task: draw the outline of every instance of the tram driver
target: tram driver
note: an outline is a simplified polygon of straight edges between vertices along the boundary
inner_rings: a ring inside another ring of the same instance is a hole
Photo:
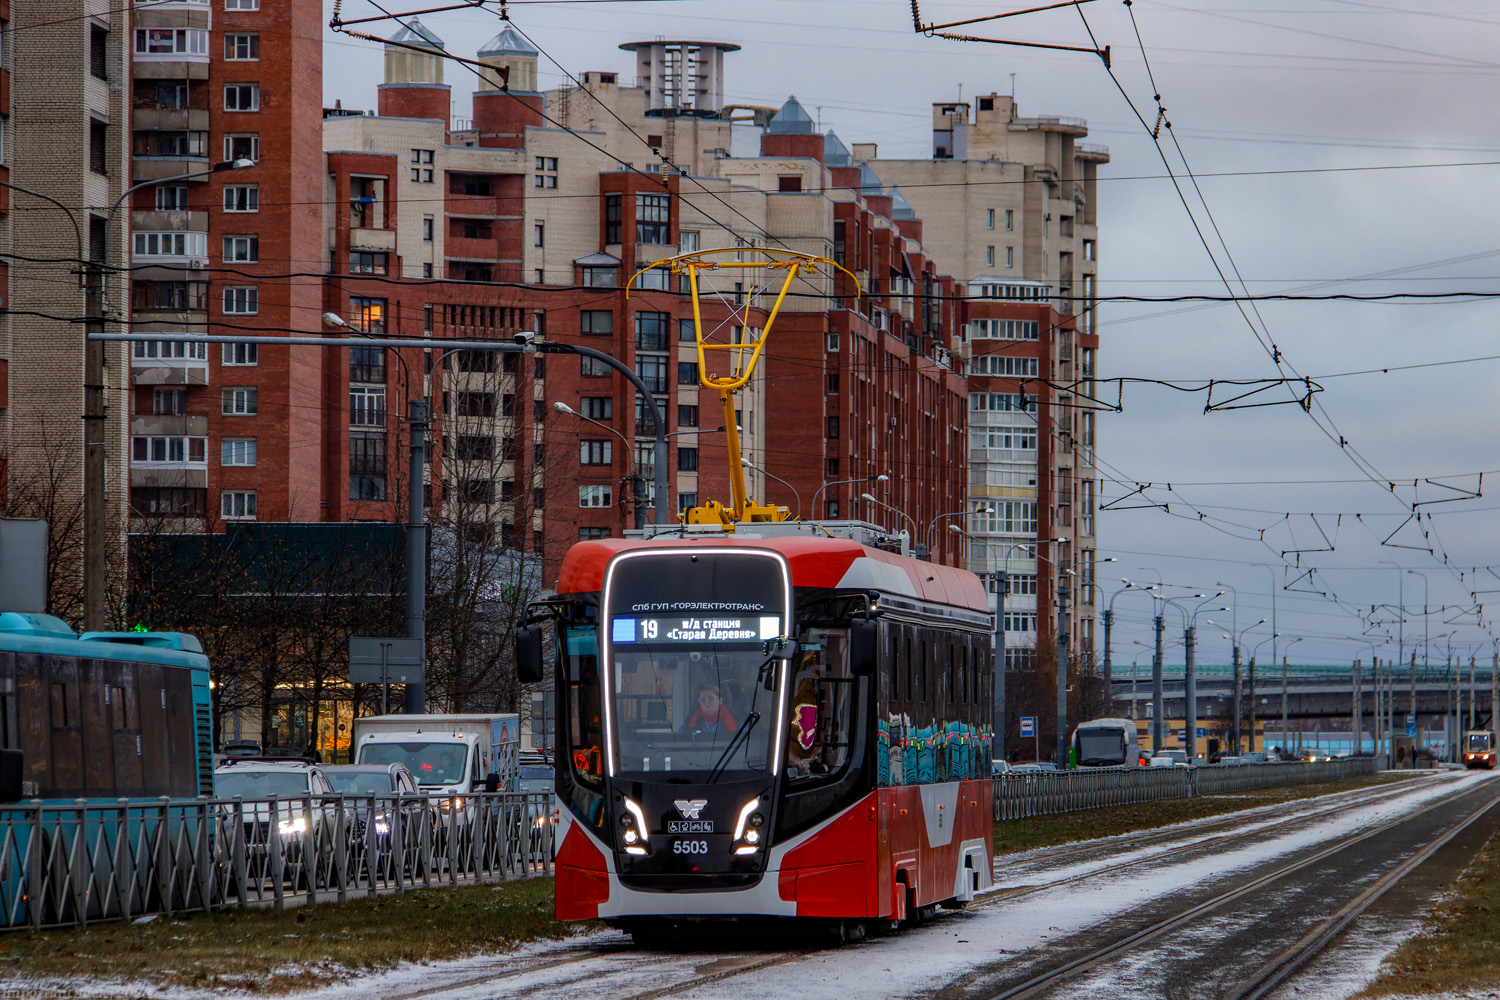
[[[699,710],[685,722],[679,731],[686,733],[734,733],[738,727],[735,719],[723,702],[718,686],[711,683],[705,683],[699,686],[697,700]]]

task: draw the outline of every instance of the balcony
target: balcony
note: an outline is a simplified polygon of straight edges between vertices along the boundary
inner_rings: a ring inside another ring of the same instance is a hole
[[[449,217],[497,218],[507,214],[501,210],[500,197],[492,195],[474,195],[450,192],[446,195],[445,212]]]
[[[208,156],[150,156],[143,155],[132,157],[132,173],[133,183],[177,177],[209,170],[213,164]],[[207,183],[208,175],[191,178],[191,183]]]
[[[132,382],[136,385],[209,385],[208,346],[206,342],[191,343],[170,341],[153,341],[131,343],[131,364]],[[177,333],[182,331],[167,330],[162,332]]]
[[[143,230],[138,228],[133,232],[132,261],[134,265],[161,265],[172,268],[204,269],[208,264],[208,235],[206,231],[173,230]],[[135,273],[136,280],[158,277],[149,271]],[[185,215],[190,213],[150,213]],[[161,278],[171,278],[166,273]],[[201,215],[207,213],[191,213]]]
[[[210,128],[210,110],[206,107],[160,107],[153,104],[145,107],[137,106],[132,112],[132,125],[135,130],[206,131]]]

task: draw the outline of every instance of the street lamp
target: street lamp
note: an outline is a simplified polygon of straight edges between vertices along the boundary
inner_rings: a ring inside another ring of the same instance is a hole
[[[818,494],[829,487],[856,483],[879,482],[888,482],[890,477],[884,473],[878,475],[861,478],[841,480],[825,483],[816,490],[810,504],[816,516],[816,506]]]
[[[775,480],[788,488],[793,494],[796,499],[797,508],[796,519],[800,520],[800,514],[801,506],[800,495],[796,489],[789,483],[783,479],[770,473],[766,470],[757,468],[750,460],[741,457],[741,466],[752,471],[757,471],[771,479]]]
[[[1104,669],[1106,685],[1110,686],[1112,692],[1112,645],[1111,641],[1113,621],[1113,604],[1116,597],[1127,590],[1137,589],[1130,579],[1120,578],[1125,586],[1112,594],[1103,615],[1104,641]]]
[[[1424,582],[1424,599],[1423,603],[1424,633],[1423,668],[1426,673],[1429,667],[1430,621],[1428,606],[1429,594],[1429,579],[1424,571],[1408,569],[1406,573],[1420,576]],[[1411,668],[1411,685],[1412,705],[1411,712],[1415,718],[1417,712],[1416,689],[1416,677],[1415,662]],[[1422,732],[1419,725],[1417,738],[1419,742],[1422,738]]]
[[[1232,634],[1224,634],[1223,638],[1229,639],[1232,644],[1233,677],[1232,686],[1232,732],[1236,756],[1240,753],[1241,713],[1241,646],[1244,634],[1266,622],[1264,618],[1254,624]],[[1207,624],[1214,625],[1211,619],[1206,619]]]
[[[1289,679],[1288,654],[1291,647],[1297,643],[1303,641],[1303,637],[1295,637],[1288,642],[1282,652],[1283,681],[1281,723],[1281,737],[1284,745],[1287,738],[1288,725]]]
[[[924,538],[928,551],[928,558],[930,559],[933,546],[933,531],[938,521],[948,518],[966,515],[971,513],[990,514],[994,512],[992,507],[980,506],[971,511],[966,509],[940,514],[930,520]]]
[[[916,523],[909,515],[892,505],[879,500],[869,493],[863,493],[859,496],[866,501],[894,512],[911,524],[911,531],[907,538],[912,539],[916,534]]]
[[[639,530],[645,528],[645,511],[641,496],[643,489],[643,483],[635,473],[633,449],[630,443],[620,431],[606,424],[577,412],[566,403],[559,401],[553,403],[554,410],[563,414],[570,415],[608,431],[616,436],[622,443],[627,460],[627,479],[631,484],[634,527]]]

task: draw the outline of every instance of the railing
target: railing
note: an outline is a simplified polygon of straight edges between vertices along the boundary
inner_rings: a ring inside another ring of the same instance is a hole
[[[1009,772],[994,780],[994,817],[997,821],[1169,799],[1238,792],[1261,788],[1339,780],[1350,777],[1374,774],[1377,768],[1375,758],[1353,758],[1337,761],[1143,768],[1084,768],[1066,771]]]
[[[0,807],[0,927],[37,929],[162,913],[211,910],[233,905],[286,905],[288,901],[337,901],[436,885],[492,882],[516,876],[550,874],[553,845],[553,807],[551,795],[475,794],[460,797],[411,795],[311,796],[258,799],[161,799],[153,804],[121,800],[113,805],[81,799],[70,805],[30,802]]]

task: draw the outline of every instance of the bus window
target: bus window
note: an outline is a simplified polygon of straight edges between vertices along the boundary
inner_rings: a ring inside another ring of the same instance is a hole
[[[598,670],[596,626],[565,626],[562,636],[566,673],[566,702],[568,745],[574,777],[585,786],[597,789],[603,785],[601,699]]]
[[[848,629],[809,628],[803,631],[799,644],[795,674],[792,686],[787,751],[787,777],[794,782],[811,781],[837,775],[849,761],[854,691],[854,680],[848,668]]]

